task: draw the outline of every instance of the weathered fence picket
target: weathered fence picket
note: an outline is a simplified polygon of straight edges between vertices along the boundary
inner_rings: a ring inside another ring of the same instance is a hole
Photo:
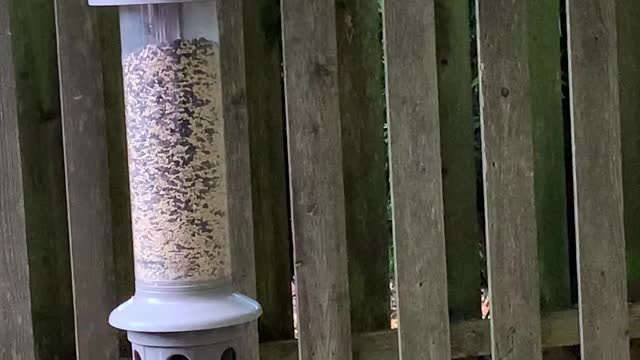
[[[526,1],[517,2],[499,0],[495,1],[479,1],[477,9],[478,23],[479,63],[484,171],[488,269],[491,300],[492,354],[499,359],[542,359],[540,327],[539,274],[534,179],[533,122],[531,107],[528,40],[528,10]],[[500,17],[493,16],[498,12],[505,12],[511,15]]]
[[[109,185],[109,173],[107,153],[106,118],[104,103],[102,64],[95,9],[89,9],[85,0],[63,1],[57,0],[55,4],[58,42],[59,65],[67,191],[67,200],[75,317],[77,356],[79,360],[98,359],[118,359],[118,342],[117,333],[107,322],[109,314],[116,304],[113,258],[112,228]]]
[[[0,257],[0,286],[4,293],[0,298],[0,316],[5,330],[0,333],[0,357],[4,358],[15,357],[17,353],[22,358],[28,360],[35,359],[31,305],[25,212],[18,123],[18,114],[12,40],[9,5],[7,1],[0,1],[0,155],[0,206],[0,238],[3,242],[3,251]]]
[[[624,231],[620,117],[618,75],[618,56],[616,24],[616,6],[614,2],[603,0],[567,2],[569,41],[569,59],[572,112],[573,157],[580,316],[582,358],[586,360],[607,358],[624,360],[630,358],[629,349]]]
[[[399,327],[399,346],[401,359],[450,359],[449,320],[448,309],[445,243],[440,148],[440,132],[438,100],[434,0],[417,0],[406,2],[386,2],[384,6],[385,52],[386,65],[391,189]]]
[[[565,130],[562,85],[562,69],[561,30],[558,11],[560,4],[559,0],[528,1],[529,63],[534,144],[534,167],[537,238],[539,251],[540,297],[541,311],[546,313],[571,307],[571,269],[567,204],[567,173],[565,165]],[[545,349],[544,358],[571,360],[576,358],[567,349]],[[579,328],[575,322],[575,332]]]
[[[309,360],[348,360],[352,356],[346,237],[340,113],[336,29],[336,10],[333,2],[317,0],[310,1],[284,0],[282,4],[284,64],[288,136],[290,177],[295,269],[297,295],[300,357]]]
[[[121,303],[129,299],[134,291],[134,272],[130,201],[126,135],[124,100],[124,94],[121,76],[107,76],[112,73],[120,74],[122,70],[121,65],[119,23],[117,8],[104,8],[97,13],[98,28],[101,48],[105,108],[107,124],[106,128],[109,168],[109,185],[111,208],[113,255],[116,299],[117,303]],[[130,345],[127,339],[126,332],[120,330],[119,335],[120,356],[127,356],[130,352]]]
[[[481,280],[481,260],[478,254],[478,246],[482,241],[482,231],[479,224],[477,193],[476,159],[474,145],[474,133],[472,91],[472,78],[470,52],[469,4],[463,1],[435,0],[435,14],[438,75],[438,83],[444,210],[449,309],[452,321],[476,319],[481,317],[481,310],[479,304]]]
[[[282,68],[282,56],[279,0],[258,0],[244,3],[244,24],[246,73],[250,139],[255,253],[256,271],[257,299],[261,304],[264,312],[259,322],[260,340],[264,341],[294,339],[291,282],[293,277],[291,240],[289,218],[285,120],[283,105]]]
[[[240,292],[254,298],[256,297],[256,275],[254,245],[254,229],[251,178],[250,149],[250,139],[245,72],[245,53],[243,23],[243,9],[242,2],[231,0],[223,0],[218,3],[218,20],[220,32],[220,46],[226,50],[220,53],[220,80],[223,91],[222,100],[224,123],[226,163],[233,165],[226,168],[227,200],[227,235],[231,239],[231,261],[234,287]],[[237,355],[240,359],[259,360],[257,323],[246,324],[249,331],[237,350]]]
[[[59,85],[57,73],[57,51],[53,2],[46,0],[28,0],[12,3],[9,12],[11,19],[11,39],[15,73],[18,79],[15,85],[22,174],[23,203],[26,223],[27,247],[29,266],[30,298],[36,358],[45,358],[52,354],[59,354],[60,358],[72,358],[75,347],[68,237],[61,124],[60,119]]]
[[[622,154],[622,168],[624,199],[624,215],[625,239],[628,276],[627,282],[628,290],[628,300],[632,302],[640,301],[640,222],[636,220],[640,217],[640,155],[640,115],[640,68],[640,44],[637,40],[637,36],[640,32],[640,22],[636,20],[640,17],[640,2],[632,0],[620,0],[616,2],[617,8],[618,69]]]
[[[389,261],[390,229],[386,211],[388,196],[388,179],[386,171],[386,151],[384,131],[385,116],[383,91],[384,87],[382,44],[379,38],[381,27],[377,2],[368,0],[351,0],[336,3],[338,70],[343,157],[346,232],[348,248],[349,283],[351,308],[352,332],[359,332],[383,330],[389,327]]]
[[[561,82],[561,29],[559,25],[559,0],[528,1],[528,35],[530,91],[534,140],[536,225],[538,237],[541,309],[547,311],[565,309],[571,306],[570,268],[568,236],[565,157],[565,144]]]

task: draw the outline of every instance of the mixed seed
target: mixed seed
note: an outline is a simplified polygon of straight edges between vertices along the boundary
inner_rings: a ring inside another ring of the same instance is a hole
[[[229,276],[229,248],[226,232],[226,189],[224,167],[224,145],[218,50],[217,44],[206,39],[178,40],[166,44],[150,45],[123,58],[132,212],[136,276],[141,281],[206,280],[222,279]]]

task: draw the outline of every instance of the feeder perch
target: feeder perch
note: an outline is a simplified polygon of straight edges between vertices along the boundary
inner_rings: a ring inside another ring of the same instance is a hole
[[[128,337],[133,346],[134,360],[234,360],[248,323],[258,318],[261,312],[259,304],[246,296],[236,293],[231,285],[230,240],[227,234],[224,129],[220,78],[219,43],[217,4],[216,0],[146,0],[88,0],[91,6],[119,6],[121,29],[123,79],[125,99],[136,282],[135,296],[112,312],[109,321],[112,326],[128,331]]]

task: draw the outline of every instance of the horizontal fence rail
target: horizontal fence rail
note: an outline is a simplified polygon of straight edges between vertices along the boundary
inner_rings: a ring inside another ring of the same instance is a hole
[[[236,288],[262,302],[265,316],[250,326],[237,354],[242,360],[397,360],[466,358],[541,359],[552,353],[558,359],[634,359],[629,339],[640,339],[639,233],[634,217],[639,202],[637,152],[640,76],[636,31],[640,5],[630,0],[540,1],[449,1],[445,0],[375,1],[218,0],[227,163],[229,231]],[[118,21],[115,9],[90,8],[84,0],[46,2],[42,0],[0,0],[0,233],[4,253],[0,257],[0,321],[0,359],[130,359],[127,337],[107,325],[108,312],[133,293],[132,254]]]
[[[492,339],[491,339],[490,320],[473,320],[464,322],[451,324],[451,355],[453,359],[460,359],[472,356],[485,356],[491,354]],[[542,347],[547,349],[580,344],[580,330],[578,310],[566,310],[547,314],[542,316],[541,327]],[[398,349],[397,332],[393,330],[388,331],[357,334],[353,336],[353,350],[358,359],[377,360],[393,360],[400,359]],[[269,342],[261,345],[261,358],[267,360],[293,360],[298,359],[298,354],[296,341]],[[629,334],[631,338],[640,338],[640,305],[634,304],[629,307]]]

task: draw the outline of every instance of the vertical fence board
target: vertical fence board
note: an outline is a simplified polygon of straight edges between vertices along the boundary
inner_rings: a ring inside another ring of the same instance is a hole
[[[132,236],[129,185],[124,98],[122,81],[121,52],[118,12],[117,8],[100,8],[97,13],[101,50],[102,67],[104,87],[104,97],[107,123],[106,132],[108,148],[109,176],[109,181],[113,238],[113,252],[117,303],[121,303],[129,299],[134,292],[133,240]],[[120,356],[130,356],[131,350],[125,331],[119,331]]]
[[[540,291],[541,309],[544,313],[571,307],[571,293],[566,191],[565,144],[561,81],[561,56],[559,0],[544,0],[542,1],[529,1],[529,66],[531,82],[531,94],[534,135],[536,218],[537,222],[540,276]],[[567,349],[545,349],[544,359],[564,360],[576,359]]]
[[[640,224],[637,220],[640,216],[640,101],[640,61],[640,44],[637,40],[637,36],[640,32],[640,22],[636,20],[640,17],[640,2],[633,0],[621,0],[616,2],[617,6],[618,54],[619,73],[622,156],[622,168],[624,199],[624,217],[627,271],[628,302],[640,302]],[[631,359],[640,358],[640,340],[632,339]]]
[[[263,308],[264,312],[259,322],[260,342],[290,339],[294,337],[291,287],[292,273],[290,228],[289,223],[287,167],[283,104],[281,33],[279,0],[254,0],[244,3],[244,22],[246,61],[246,69],[250,138],[254,230],[256,259],[257,298]]]
[[[483,146],[489,285],[491,298],[492,352],[495,359],[542,359],[536,222],[534,185],[533,125],[532,121],[528,53],[527,1],[496,0],[478,2],[479,65]],[[495,17],[499,12],[510,16]]]
[[[220,0],[218,6],[218,19],[220,30],[220,48],[222,49],[220,57],[226,157],[226,170],[228,226],[227,232],[231,242],[231,256],[233,280],[235,289],[255,299],[256,293],[256,284],[252,198],[250,152],[250,140],[245,71],[245,54],[243,24],[243,0]],[[259,359],[257,323],[247,324],[247,336],[243,339],[237,356],[241,359],[254,360]]]
[[[101,62],[96,18],[93,10],[89,8],[85,0],[61,1],[55,1],[58,44],[60,82],[63,122],[64,151],[66,168],[67,196],[75,315],[77,356],[79,360],[98,359],[115,359],[118,355],[118,340],[116,331],[108,325],[108,315],[115,305],[115,286],[113,272],[112,228],[110,203],[105,110],[103,95],[102,62]]]
[[[388,114],[389,120],[390,164],[398,305],[400,354],[400,359],[450,359],[449,320],[448,311],[440,146],[440,130],[439,126],[434,1],[414,0],[406,2],[386,2],[384,6]]]
[[[338,94],[338,74],[335,7],[333,2],[316,0],[308,1],[282,0],[283,38],[290,177],[295,266],[298,307],[300,360],[351,360],[351,337],[345,220],[340,109]]]
[[[13,3],[10,15],[12,19],[15,71],[19,76],[16,84],[22,163],[24,199],[31,293],[31,300],[36,357],[44,359],[55,357],[73,360],[75,350],[73,310],[65,197],[64,169],[61,127],[54,12],[53,3],[47,0],[27,0]]]
[[[640,218],[640,100],[640,61],[640,44],[637,40],[640,32],[640,2],[633,0],[621,0],[616,2],[617,6],[618,28],[618,52],[620,99],[622,155],[622,170],[624,194],[624,221],[628,279],[627,280],[629,301],[640,301],[640,222],[636,220]]]
[[[540,266],[540,286],[541,306],[544,311],[565,309],[571,305],[571,299],[565,174],[564,133],[561,82],[561,56],[559,16],[559,0],[528,1],[529,17],[529,60],[532,112],[534,128],[535,181],[536,211]]]
[[[618,67],[620,94],[620,126],[622,130],[622,176],[624,195],[624,215],[625,241],[627,264],[627,280],[628,302],[640,302],[640,224],[637,220],[640,216],[640,120],[640,75],[640,44],[637,40],[640,29],[640,2],[633,0],[622,0],[616,2],[617,8],[618,32]],[[631,339],[631,359],[640,358],[640,341]]]
[[[0,318],[4,329],[0,334],[0,359],[35,359],[30,297],[26,226],[19,137],[15,70],[13,61],[12,32],[9,16],[10,12],[8,0],[0,0],[0,185],[0,238],[3,250],[0,259],[0,288],[3,292],[0,296]]]
[[[389,275],[389,248],[391,236],[386,210],[388,199],[388,181],[386,171],[386,148],[384,134],[384,89],[380,16],[377,0],[346,0],[337,2],[338,70],[343,147],[346,224],[352,328],[353,332],[375,331],[389,328]]]
[[[476,171],[474,148],[474,128],[472,104],[469,14],[469,6],[468,1],[435,0],[435,5],[438,72],[438,88],[439,98],[444,210],[449,306],[452,320],[476,319],[481,317],[480,304],[481,266],[479,252],[479,245],[482,239],[478,213]]]
[[[605,0],[567,1],[569,40],[569,61],[571,89],[575,203],[579,285],[581,338],[583,359],[629,359],[628,317],[625,256],[621,154],[616,17],[616,3]]]

